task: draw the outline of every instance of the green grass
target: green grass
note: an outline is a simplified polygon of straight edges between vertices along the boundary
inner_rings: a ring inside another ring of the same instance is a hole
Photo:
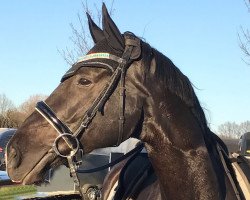
[[[37,192],[37,190],[35,186],[29,186],[20,185],[16,186],[9,186],[1,187],[0,190],[0,200],[14,200],[16,196],[21,196],[29,194],[33,194]]]

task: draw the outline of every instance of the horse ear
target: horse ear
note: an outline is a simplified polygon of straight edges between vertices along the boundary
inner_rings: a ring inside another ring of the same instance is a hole
[[[123,51],[124,49],[125,44],[124,43],[124,39],[122,35],[116,25],[111,18],[104,3],[103,4],[102,8],[103,22],[103,31],[106,38],[112,48],[118,51]]]
[[[105,37],[103,32],[94,22],[89,14],[90,13],[86,13],[88,20],[89,29],[92,37],[95,44],[100,41],[104,39]]]

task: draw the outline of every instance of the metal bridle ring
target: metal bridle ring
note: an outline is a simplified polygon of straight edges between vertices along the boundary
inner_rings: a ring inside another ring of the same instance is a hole
[[[70,156],[74,156],[78,151],[80,146],[79,144],[79,140],[76,137],[69,133],[63,133],[59,135],[55,140],[52,147],[56,154],[59,156],[66,158]],[[64,136],[68,137],[76,141],[76,148],[72,149],[69,155],[64,155],[61,153],[60,152],[57,145],[60,138],[64,137]]]

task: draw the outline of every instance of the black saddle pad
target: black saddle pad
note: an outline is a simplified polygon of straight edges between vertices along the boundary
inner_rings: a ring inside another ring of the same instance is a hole
[[[122,200],[132,196],[135,197],[143,187],[143,183],[151,176],[152,176],[154,172],[152,166],[146,153],[141,153],[129,159],[123,168],[120,174],[119,179],[118,186],[116,189],[116,193],[114,197],[114,200]]]

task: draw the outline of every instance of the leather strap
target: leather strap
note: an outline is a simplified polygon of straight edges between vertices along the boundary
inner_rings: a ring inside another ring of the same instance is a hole
[[[233,179],[230,171],[228,168],[224,157],[223,154],[227,156],[221,147],[218,143],[216,143],[216,147],[219,154],[220,159],[221,159],[222,164],[226,174],[227,175],[230,182],[232,186],[237,200],[241,200],[241,198],[239,192]]]
[[[145,144],[141,143],[138,145],[133,149],[127,153],[120,157],[115,160],[114,161],[102,166],[90,169],[78,169],[77,172],[80,173],[92,173],[100,171],[106,169],[115,165],[123,160],[124,160],[129,157],[133,155],[135,155],[139,154],[142,150],[144,146],[144,145]]]

